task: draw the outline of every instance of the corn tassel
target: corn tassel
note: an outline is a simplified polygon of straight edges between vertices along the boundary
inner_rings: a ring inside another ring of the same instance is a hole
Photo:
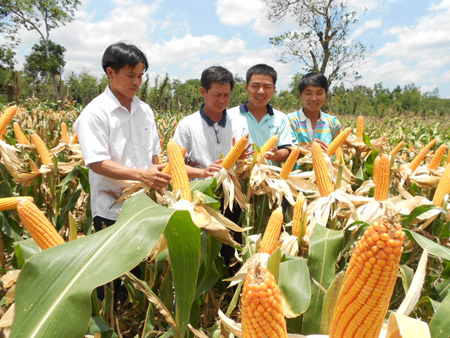
[[[424,160],[429,150],[430,149],[426,146],[419,151],[419,152],[410,163],[409,166],[409,167],[411,170],[411,172],[414,172]]]
[[[264,233],[264,235],[261,242],[259,251],[265,253],[272,254],[275,249],[276,249],[282,226],[283,222],[283,214],[282,209],[283,208],[279,207],[273,211],[269,219],[269,221]]]
[[[428,166],[428,169],[432,169],[434,170],[438,169],[439,166],[446,152],[447,148],[448,147],[444,144],[442,144],[436,151],[433,157]]]
[[[395,156],[401,149],[404,145],[405,143],[406,142],[403,141],[399,142],[396,146],[390,153],[391,156]]]
[[[163,168],[162,173],[164,173],[170,175],[170,163],[167,163],[165,167]],[[183,159],[183,162],[186,155],[186,151],[187,152],[186,148],[182,147],[181,146],[181,150]]]
[[[33,197],[29,196],[19,196],[15,197],[12,197],[0,198],[0,211],[11,210],[15,209],[17,208],[17,204],[19,199],[28,199],[32,201],[33,201]]]
[[[41,138],[37,133],[33,133],[31,136],[32,141],[35,146],[38,153],[40,157],[42,164],[49,165],[53,163],[52,160],[50,153],[48,149],[45,144]]]
[[[286,180],[288,178],[294,167],[298,158],[300,152],[299,148],[294,148],[290,153],[282,168],[280,172],[280,176],[281,178]]]
[[[375,184],[374,199],[377,201],[384,201],[388,198],[390,175],[390,160],[389,156],[384,154],[380,153],[376,159],[374,165],[373,181]]]
[[[329,196],[334,190],[334,186],[332,181],[330,177],[327,165],[325,161],[324,154],[320,145],[316,142],[312,142],[311,150],[312,156],[313,167],[316,179],[316,182],[319,188],[321,196]]]
[[[236,142],[232,148],[225,157],[222,162],[221,166],[227,170],[227,171],[231,169],[231,168],[236,162],[244,151],[249,139],[249,135],[248,134],[246,135],[241,137],[238,142]]]
[[[364,116],[359,115],[357,121],[357,125],[356,136],[357,138],[362,140],[363,139],[364,129]]]
[[[352,130],[352,128],[351,127],[347,127],[341,132],[336,137],[333,141],[329,144],[326,152],[328,156],[332,156],[335,152],[338,147],[342,146],[342,145],[350,134]]]
[[[17,210],[21,220],[23,222],[24,226],[42,250],[64,243],[63,239],[43,213],[30,199],[19,199],[17,206]]]
[[[275,279],[268,269],[259,263],[255,266],[249,268],[243,287],[241,303],[242,315],[241,314],[242,330],[242,338],[261,338],[265,337],[278,338],[287,338],[286,322],[283,314],[281,297],[279,288]]]
[[[306,200],[303,194],[299,193],[296,202],[294,206],[293,213],[292,234],[298,238],[300,238],[304,236],[306,230],[307,220],[307,215]]]
[[[64,143],[68,144],[70,143],[69,140],[68,132],[66,123],[64,122],[62,122],[61,125],[61,141]]]
[[[20,126],[17,122],[14,122],[13,125],[14,134],[18,144],[23,144],[30,145],[30,142],[23,132]]]
[[[450,164],[447,164],[445,169],[441,177],[433,197],[433,204],[436,206],[441,207],[443,206],[444,198],[446,194],[450,193]]]
[[[428,143],[425,147],[429,149],[427,150],[431,150],[433,148],[437,141],[436,137],[435,139],[434,139]]]
[[[7,133],[6,132],[8,126],[12,120],[18,109],[16,106],[9,106],[0,117],[0,135],[4,136],[3,135]]]
[[[358,337],[373,338],[378,337],[387,312],[397,278],[404,234],[400,225],[394,218],[383,216],[369,226],[362,237],[357,243],[350,260],[344,279],[342,288],[337,300],[337,304],[333,314],[330,330],[330,338],[339,338]]]
[[[191,191],[188,177],[184,160],[180,146],[172,139],[167,143],[167,148],[169,159],[169,163],[172,179],[172,183],[173,191],[176,193],[180,192],[180,197],[192,203],[192,195]]]

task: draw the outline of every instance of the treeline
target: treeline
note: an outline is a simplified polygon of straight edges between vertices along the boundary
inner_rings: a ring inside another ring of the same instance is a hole
[[[392,90],[384,87],[382,83],[376,83],[373,88],[360,85],[350,89],[340,85],[331,88],[325,110],[337,115],[364,115],[382,117],[386,114],[393,114],[413,113],[425,116],[442,116],[450,113],[450,99],[440,99],[437,91],[422,94],[417,86],[412,84],[402,87],[398,86]],[[182,82],[176,79],[172,79],[167,75],[159,76],[151,81],[147,75],[138,94],[141,99],[151,105],[153,109],[162,114],[170,113],[175,114],[187,114],[197,110],[203,100],[200,94],[200,79],[192,79]],[[5,104],[12,102],[21,104],[31,97],[35,97],[41,100],[56,100],[53,87],[51,81],[44,81],[25,75],[21,72],[15,72],[13,76],[0,71],[0,102]],[[108,83],[106,75],[99,79],[86,72],[78,74],[72,73],[58,84],[64,101],[73,101],[77,106],[83,107],[105,89]],[[271,102],[273,106],[282,111],[288,113],[296,110],[301,107],[297,85],[302,74],[297,74],[292,77],[288,90],[277,91]],[[245,81],[242,77],[235,76],[236,84],[232,94],[230,106],[237,106],[246,100]]]

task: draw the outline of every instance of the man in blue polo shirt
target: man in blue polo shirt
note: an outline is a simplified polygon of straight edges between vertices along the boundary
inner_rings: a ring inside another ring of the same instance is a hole
[[[287,116],[282,112],[272,108],[269,102],[275,91],[275,86],[277,78],[277,74],[273,67],[263,64],[258,64],[248,69],[246,76],[246,89],[248,100],[241,105],[228,110],[230,117],[234,124],[240,125],[242,124],[250,135],[250,142],[256,144],[260,149],[270,137],[278,133],[279,137],[277,145],[274,150],[274,154],[266,157],[269,160],[280,163],[285,161],[290,152],[287,146],[290,146],[292,141],[290,125]]]

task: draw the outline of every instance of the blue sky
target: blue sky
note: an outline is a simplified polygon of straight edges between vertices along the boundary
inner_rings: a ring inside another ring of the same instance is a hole
[[[158,0],[154,1],[132,0],[110,0],[91,1],[83,0],[73,22],[50,33],[51,39],[67,48],[65,73],[86,71],[96,76],[102,76],[100,60],[104,50],[110,44],[121,40],[136,44],[146,53],[150,63],[149,73],[151,77],[168,75],[183,81],[193,78],[199,78],[202,70],[211,65],[223,65],[242,78],[250,66],[262,62],[272,65],[279,72],[278,90],[287,89],[292,76],[301,70],[301,64],[293,62],[284,65],[278,61],[281,50],[269,44],[269,37],[298,28],[291,17],[275,23],[266,20],[264,3],[260,0]],[[440,97],[450,99],[450,0],[348,0],[348,5],[360,9],[365,7],[366,11],[361,17],[348,38],[362,43],[368,46],[364,62],[357,68],[363,78],[357,84],[372,86],[379,82],[391,89],[398,85],[403,86],[413,83],[424,93],[438,88]],[[22,42],[17,59],[20,66],[32,45],[38,41],[37,33],[23,31]]]

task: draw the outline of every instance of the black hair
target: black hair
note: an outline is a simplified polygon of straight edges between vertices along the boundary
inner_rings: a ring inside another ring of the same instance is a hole
[[[122,42],[118,42],[109,46],[105,51],[102,58],[102,67],[106,74],[106,68],[110,67],[116,72],[123,68],[127,66],[135,66],[141,61],[144,65],[144,71],[146,71],[149,67],[147,59],[144,53],[134,45],[128,44]]]
[[[308,85],[319,87],[325,89],[325,92],[328,93],[328,81],[327,79],[322,73],[318,72],[312,72],[305,75],[301,78],[299,82],[298,87],[300,94],[305,90]]]
[[[201,85],[207,92],[211,87],[211,83],[218,83],[223,85],[229,83],[230,83],[231,89],[232,90],[234,86],[234,78],[231,72],[225,68],[220,66],[211,66],[203,71],[201,75]]]
[[[252,75],[259,74],[267,75],[272,77],[274,85],[276,84],[277,78],[277,73],[274,68],[268,65],[264,64],[257,64],[248,69],[246,75],[246,83],[249,84]]]

